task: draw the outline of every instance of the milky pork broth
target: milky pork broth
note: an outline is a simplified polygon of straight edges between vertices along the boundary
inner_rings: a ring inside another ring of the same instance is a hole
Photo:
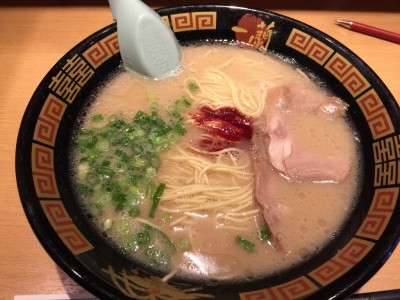
[[[359,169],[357,157],[357,143],[353,129],[345,119],[346,105],[339,99],[328,95],[303,73],[282,59],[233,46],[201,45],[183,48],[183,67],[176,75],[157,82],[121,70],[101,89],[76,135],[75,167],[75,182],[84,207],[92,216],[100,231],[104,231],[123,252],[153,269],[163,271],[167,279],[176,276],[198,279],[238,280],[271,274],[300,263],[319,251],[342,227],[353,206],[357,191],[357,174]]]

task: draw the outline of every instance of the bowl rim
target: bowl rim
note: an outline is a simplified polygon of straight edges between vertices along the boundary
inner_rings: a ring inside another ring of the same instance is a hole
[[[100,36],[107,35],[115,30],[116,24],[115,22],[102,28],[88,36],[78,43],[59,59],[55,65],[51,68],[39,84],[27,106],[23,116],[18,134],[16,150],[15,162],[17,185],[24,212],[33,231],[45,250],[61,269],[83,287],[95,295],[99,295],[103,298],[111,298],[115,296],[114,289],[104,284],[103,280],[92,274],[86,275],[87,271],[85,266],[71,253],[65,251],[65,246],[57,241],[51,240],[46,237],[48,232],[53,232],[53,228],[47,224],[41,224],[39,219],[30,217],[32,214],[31,207],[25,199],[28,191],[21,180],[21,170],[26,162],[26,158],[21,158],[19,154],[21,149],[24,149],[31,141],[24,140],[25,132],[25,128],[30,123],[32,107],[37,105],[35,100],[40,94],[42,90],[42,85],[55,69],[59,69],[60,65],[71,52],[79,51],[79,49],[85,48]],[[326,39],[337,47],[342,51],[348,53],[356,60],[366,68],[366,72],[370,73],[372,77],[379,79],[379,84],[385,91],[385,96],[389,99],[394,99],[393,95],[380,79],[378,75],[357,55],[344,45],[332,37],[317,29],[307,24],[284,15],[266,10],[254,9],[240,6],[220,5],[181,5],[161,8],[156,10],[158,13],[167,14],[171,11],[182,10],[187,10],[193,8],[199,9],[203,8],[234,9],[243,10],[247,12],[260,13],[265,13],[275,15],[306,27],[313,32]],[[346,288],[336,291],[335,295],[331,294],[323,287],[309,297],[311,299],[315,297],[328,296],[334,299],[347,296],[353,293],[373,276],[384,264],[400,241],[400,224],[398,224],[397,237],[392,237],[381,252],[385,253],[378,261],[364,269],[364,272],[348,284]],[[394,109],[399,112],[398,102],[394,101]]]

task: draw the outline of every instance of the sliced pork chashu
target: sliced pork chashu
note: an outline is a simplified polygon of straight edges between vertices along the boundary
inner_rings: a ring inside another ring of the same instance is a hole
[[[348,126],[342,121],[347,105],[337,97],[330,97],[313,88],[293,84],[272,88],[268,94],[266,108],[264,112],[265,124],[263,130],[269,138],[264,140],[264,144],[267,150],[270,163],[280,172],[291,180],[303,182],[315,181],[320,182],[332,181],[336,182],[344,179],[350,171],[352,153],[341,144],[341,135],[343,131],[336,129],[341,126]]]
[[[347,126],[343,119],[347,105],[338,98],[328,96],[313,88],[292,84],[273,88],[269,91],[263,115],[254,123],[253,148],[255,156],[255,177],[254,194],[257,201],[263,209],[263,216],[278,246],[283,250],[287,250],[281,235],[282,222],[293,213],[278,200],[274,191],[275,186],[271,172],[278,172],[288,180],[296,182],[329,182],[334,183],[343,180],[349,173],[354,152],[341,143],[341,125],[345,131]]]

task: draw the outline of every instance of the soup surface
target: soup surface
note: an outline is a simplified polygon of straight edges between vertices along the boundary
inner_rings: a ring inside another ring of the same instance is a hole
[[[106,232],[115,245],[128,255],[152,268],[162,271],[167,277],[180,276],[197,279],[238,280],[271,274],[300,263],[316,253],[341,230],[342,226],[353,207],[357,192],[357,175],[359,168],[357,157],[357,141],[352,127],[341,114],[336,113],[339,106],[346,107],[337,98],[329,97],[315,82],[284,59],[228,45],[197,45],[183,48],[183,67],[175,76],[159,81],[150,80],[121,70],[99,91],[76,136],[76,150],[74,154],[75,183],[84,207],[92,216],[98,230]],[[322,110],[305,108],[306,90],[330,102]],[[332,175],[320,170],[331,162],[335,165],[345,166]],[[319,165],[310,171],[309,165]],[[307,166],[297,167],[303,161]],[[331,106],[330,101],[341,104]]]

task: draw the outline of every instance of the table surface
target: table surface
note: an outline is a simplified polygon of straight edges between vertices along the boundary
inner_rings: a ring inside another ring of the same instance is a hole
[[[16,138],[22,116],[30,98],[38,84],[50,68],[73,46],[92,33],[112,23],[111,14],[107,6],[74,6],[8,7],[2,6],[0,10],[0,138],[1,142],[0,161],[0,180],[2,187],[0,191],[0,299],[13,299],[13,295],[30,294],[71,294],[85,292],[55,264],[40,245],[30,227],[24,214],[17,191],[14,164]],[[339,11],[291,10],[274,9],[274,11],[302,21],[315,27],[330,35],[347,46],[367,63],[382,79],[398,101],[400,100],[400,45],[350,31],[334,24],[335,19],[350,19],[369,24],[392,31],[400,33],[400,12],[365,11],[361,12],[343,10]],[[368,292],[393,289],[400,289],[400,245],[393,253],[386,263],[370,281],[360,288],[359,292]]]

